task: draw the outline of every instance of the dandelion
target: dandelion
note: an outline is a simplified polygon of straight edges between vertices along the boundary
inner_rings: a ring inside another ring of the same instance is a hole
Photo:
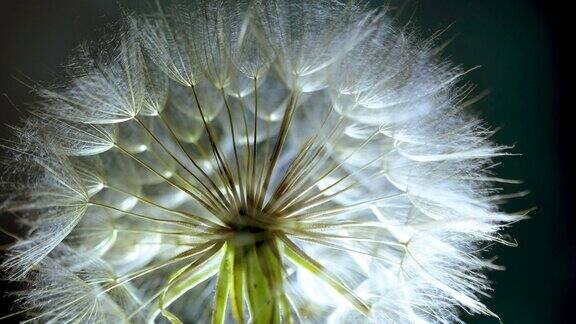
[[[18,304],[31,321],[106,323],[137,322],[290,323],[294,322],[371,323],[459,322],[459,310],[496,316],[478,299],[491,291],[484,270],[499,268],[481,254],[493,242],[507,243],[500,230],[523,217],[499,212],[496,202],[504,197],[492,183],[505,180],[490,175],[491,159],[506,153],[488,140],[493,132],[465,111],[469,89],[456,86],[466,72],[438,58],[434,41],[421,41],[407,28],[397,28],[384,9],[370,10],[365,4],[348,1],[253,1],[180,1],[126,14],[119,36],[97,49],[82,48],[60,86],[31,85],[40,98],[25,126],[15,129],[17,140],[6,145],[10,152],[2,185],[2,209],[17,216],[29,231],[8,250],[3,266],[9,279],[23,281],[26,289],[18,293]]]

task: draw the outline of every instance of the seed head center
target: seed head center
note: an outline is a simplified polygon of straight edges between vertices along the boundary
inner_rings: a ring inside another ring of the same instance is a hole
[[[265,241],[270,239],[274,234],[274,225],[269,221],[274,217],[263,217],[265,216],[261,210],[254,210],[248,211],[248,209],[242,208],[237,211],[229,230],[230,240],[236,245],[243,245]]]

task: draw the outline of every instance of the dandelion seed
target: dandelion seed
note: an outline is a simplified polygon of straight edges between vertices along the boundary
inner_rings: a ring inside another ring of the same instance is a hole
[[[5,162],[10,171],[2,183],[2,209],[22,216],[30,233],[11,247],[2,266],[10,279],[26,281],[28,288],[20,293],[19,304],[32,321],[75,322],[190,322],[237,323],[322,322],[340,323],[459,322],[459,310],[495,316],[479,299],[491,290],[483,270],[499,268],[481,256],[481,248],[493,242],[508,243],[500,233],[503,227],[523,218],[499,212],[494,202],[504,197],[489,185],[491,159],[504,154],[505,148],[489,143],[492,132],[462,110],[467,92],[455,85],[465,72],[435,57],[433,45],[394,25],[383,10],[369,10],[362,3],[330,1],[174,1],[168,5],[155,4],[152,11],[128,13],[115,50],[105,55],[84,49],[67,84],[60,87],[34,87],[41,99],[33,116],[17,133],[17,142],[6,145],[12,156]]]

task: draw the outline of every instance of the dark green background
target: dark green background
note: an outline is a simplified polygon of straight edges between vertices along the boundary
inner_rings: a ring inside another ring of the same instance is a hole
[[[528,0],[421,0],[408,2],[403,12],[404,21],[411,17],[423,37],[445,28],[444,39],[455,38],[445,51],[445,56],[466,68],[483,66],[466,75],[466,81],[476,84],[479,90],[491,90],[490,95],[475,105],[475,109],[493,126],[502,128],[494,138],[500,144],[515,144],[513,151],[524,155],[503,159],[498,171],[500,176],[526,180],[523,185],[507,188],[511,191],[527,189],[532,190],[529,197],[515,200],[504,206],[508,212],[537,207],[530,220],[518,224],[509,231],[519,244],[517,248],[496,246],[492,252],[499,256],[499,262],[507,267],[507,271],[490,273],[495,289],[492,299],[486,301],[492,310],[501,315],[503,323],[550,323],[571,322],[567,315],[572,305],[569,298],[574,288],[574,224],[570,202],[573,197],[572,183],[573,177],[569,155],[575,148],[566,135],[568,122],[563,95],[570,91],[564,77],[568,67],[564,60],[563,42],[570,39],[559,34],[565,13],[562,8]],[[104,25],[118,17],[118,9],[115,0],[76,0],[43,1],[37,0],[0,0],[0,94],[7,94],[0,99],[0,123],[14,123],[19,114],[10,101],[24,111],[30,98],[27,89],[10,77],[20,71],[38,80],[47,79],[54,67],[61,66],[72,48],[83,40],[98,38]],[[465,318],[469,323],[499,323],[496,319],[476,316]],[[10,298],[4,298],[2,315],[10,303]],[[7,128],[1,126],[0,137],[7,137]],[[401,7],[404,1],[393,1],[392,6]]]

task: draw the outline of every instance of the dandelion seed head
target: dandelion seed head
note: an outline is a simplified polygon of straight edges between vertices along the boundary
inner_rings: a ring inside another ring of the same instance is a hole
[[[5,146],[11,151],[2,188],[2,210],[18,215],[29,232],[9,249],[3,265],[10,279],[28,282],[18,302],[32,320],[84,322],[222,322],[257,323],[299,322],[458,323],[460,311],[496,316],[479,299],[491,291],[485,270],[499,268],[482,253],[493,242],[510,244],[501,233],[503,228],[523,217],[500,212],[497,202],[501,197],[491,174],[492,159],[505,154],[507,148],[490,143],[491,130],[465,110],[470,89],[458,85],[466,71],[438,58],[433,41],[421,41],[413,31],[397,26],[384,9],[372,9],[363,3],[332,1],[174,1],[128,12],[112,51],[81,49],[66,83],[57,87],[32,85],[40,99],[25,126],[15,129],[17,140]]]

